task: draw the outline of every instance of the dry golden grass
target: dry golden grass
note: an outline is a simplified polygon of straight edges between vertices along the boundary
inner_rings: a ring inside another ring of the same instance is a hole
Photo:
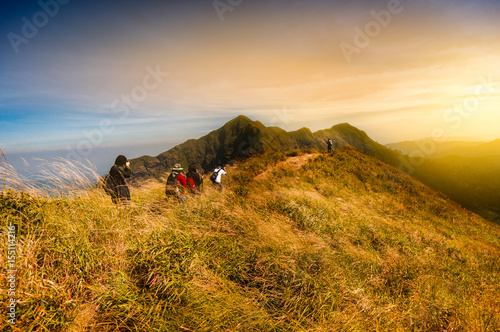
[[[0,161],[0,176],[4,191],[11,190],[24,192],[34,196],[51,197],[59,196],[68,197],[85,195],[87,191],[96,185],[100,178],[95,167],[89,162],[84,163],[75,161],[70,161],[63,158],[55,158],[49,161],[40,159],[36,159],[40,163],[37,168],[26,174],[20,173],[11,165],[7,161],[7,159],[0,149],[0,155],[4,157],[4,161]],[[28,163],[24,161],[27,166],[29,167]]]
[[[207,183],[202,196],[189,196],[185,204],[164,197],[164,183],[152,181],[132,190],[132,207],[116,208],[101,190],[93,188],[80,195],[47,198],[8,193],[1,194],[2,217],[18,225],[19,316],[15,327],[2,320],[1,330],[30,331],[313,331],[494,331],[500,330],[500,228],[465,210],[407,176],[373,158],[347,149],[330,155],[296,156],[291,160],[285,155],[267,155],[251,159],[230,170],[224,196]],[[0,257],[0,266],[5,266],[6,254]],[[2,300],[8,299],[2,290]]]

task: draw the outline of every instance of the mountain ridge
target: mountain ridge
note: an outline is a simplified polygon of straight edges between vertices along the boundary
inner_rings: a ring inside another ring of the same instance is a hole
[[[193,163],[200,169],[207,171],[211,170],[218,164],[225,164],[252,155],[275,151],[283,151],[308,148],[326,150],[326,140],[331,137],[334,149],[350,146],[362,152],[379,156],[385,159],[395,159],[396,154],[384,146],[374,141],[364,132],[347,123],[336,124],[330,128],[312,132],[309,128],[304,127],[295,131],[288,132],[278,127],[267,127],[259,121],[253,121],[242,114],[226,123],[221,127],[197,139],[191,139],[179,144],[155,157],[143,156],[130,160],[135,172],[134,179],[160,178],[164,172],[168,172],[175,164],[179,163],[185,167]]]

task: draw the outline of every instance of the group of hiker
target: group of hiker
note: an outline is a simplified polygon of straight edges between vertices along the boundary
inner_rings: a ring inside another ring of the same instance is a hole
[[[184,170],[181,164],[175,164],[166,182],[165,193],[167,197],[174,197],[183,202],[186,201],[186,194],[200,195],[202,190],[204,175],[199,174],[194,164],[189,165],[188,172],[184,175]],[[112,197],[113,204],[129,204],[131,199],[129,189],[125,180],[131,177],[132,171],[130,167],[130,163],[125,156],[119,155],[116,159],[114,164],[111,168],[109,174],[103,179],[105,191]],[[214,170],[210,178],[211,182],[224,194],[224,188],[221,181],[223,175],[227,175],[224,166],[217,166]],[[332,153],[333,141],[329,137],[326,141],[328,153]]]
[[[174,197],[182,202],[186,201],[186,194],[201,195],[203,184],[204,175],[199,174],[194,164],[189,165],[188,172],[184,175],[184,170],[181,164],[175,164],[166,182],[165,193],[167,197]],[[116,159],[108,174],[103,178],[103,186],[106,192],[111,196],[113,203],[126,205],[130,204],[131,198],[130,191],[125,179],[131,178],[132,173],[130,163],[125,156],[119,155]],[[222,176],[227,174],[225,170],[224,166],[217,166],[211,176],[210,179],[217,189],[224,193],[224,188],[222,184]]]

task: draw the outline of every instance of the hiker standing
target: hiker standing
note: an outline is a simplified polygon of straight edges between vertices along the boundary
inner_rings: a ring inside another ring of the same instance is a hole
[[[331,138],[328,138],[328,140],[326,142],[328,149],[328,153],[331,153],[332,151],[333,142],[332,142]]]
[[[126,205],[130,204],[131,197],[129,187],[128,187],[125,179],[130,178],[132,174],[132,171],[130,167],[130,163],[125,156],[119,155],[116,159],[114,164],[111,168],[109,172],[110,177],[112,181],[113,187],[112,201],[116,204],[120,203]]]
[[[227,175],[223,166],[219,166],[215,168],[214,173],[213,173],[211,178],[215,186],[224,193],[224,188],[221,182],[222,175]]]
[[[167,180],[165,192],[167,196],[173,196],[177,197],[181,201],[185,201],[186,199],[185,195],[185,191],[187,187],[186,179],[182,173],[183,169],[180,164],[176,164],[172,169],[172,171]]]
[[[203,182],[203,176],[198,173],[194,164],[191,164],[188,169],[188,173],[186,174],[187,180],[187,187],[190,193],[197,194],[201,194],[201,186]]]

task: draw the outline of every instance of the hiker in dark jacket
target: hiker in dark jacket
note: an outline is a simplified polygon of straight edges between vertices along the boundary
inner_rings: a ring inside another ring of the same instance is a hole
[[[203,176],[198,173],[194,164],[190,164],[188,169],[188,173],[186,174],[187,180],[187,187],[190,193],[197,194],[201,194],[201,186],[203,183]]]
[[[125,179],[130,178],[132,174],[132,171],[130,167],[130,163],[125,156],[119,155],[116,159],[114,164],[110,169],[109,173],[112,179],[113,185],[113,192],[112,199],[115,204],[121,203],[127,205],[129,204],[131,199],[130,192]]]
[[[332,142],[331,138],[328,138],[328,140],[326,142],[328,149],[328,153],[331,153],[332,151],[333,142]]]

